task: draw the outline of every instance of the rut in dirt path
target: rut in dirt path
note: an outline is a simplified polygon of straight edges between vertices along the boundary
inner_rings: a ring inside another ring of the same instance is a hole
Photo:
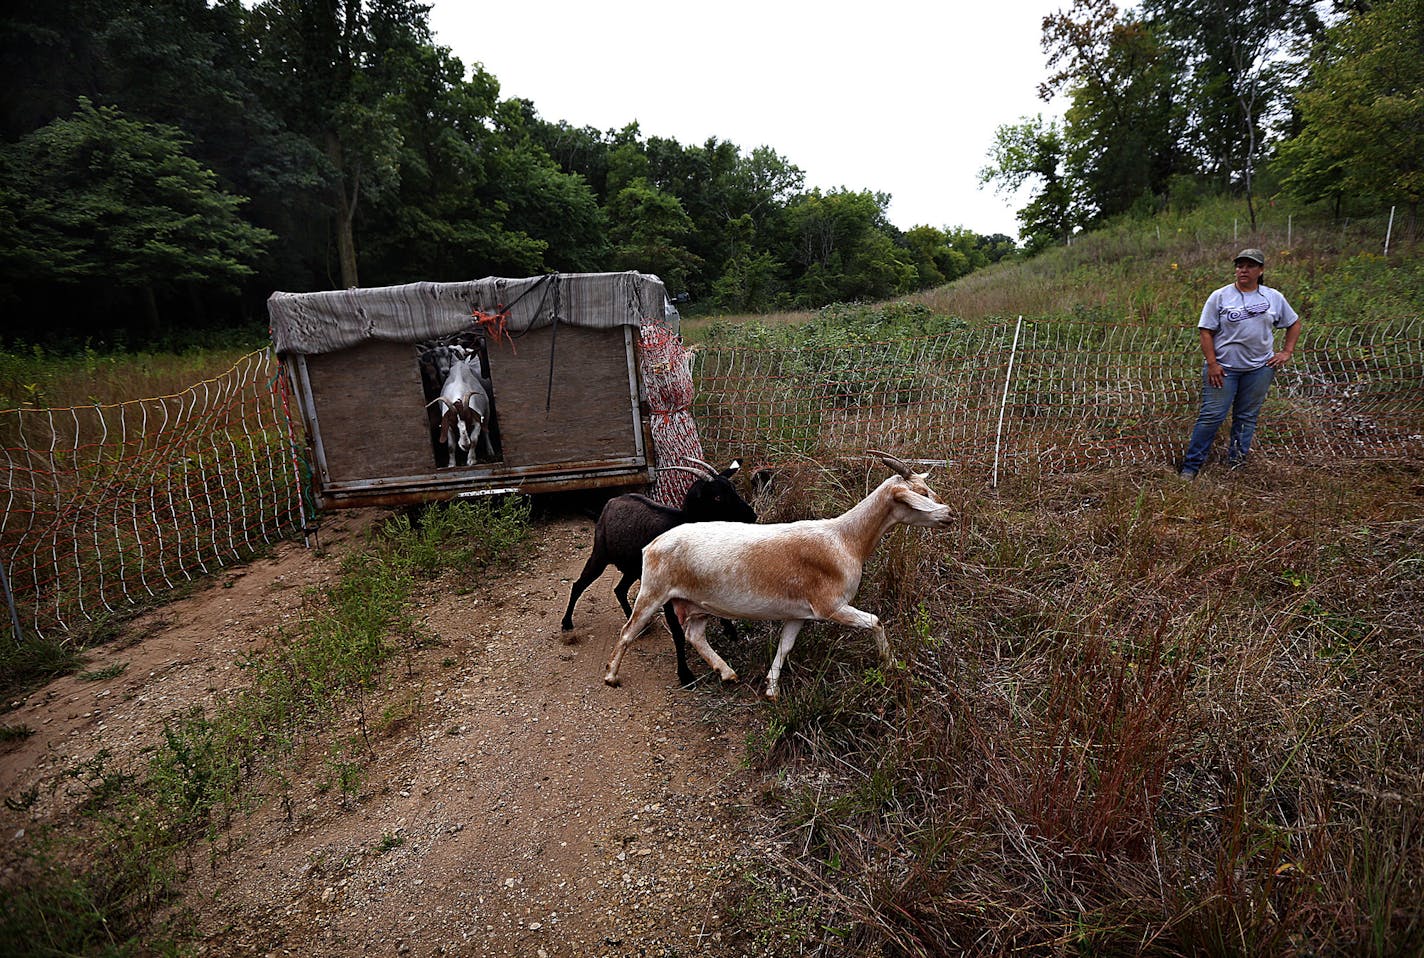
[[[744,767],[746,733],[761,712],[752,687],[724,689],[705,679],[692,689],[676,689],[672,642],[662,629],[651,629],[629,655],[621,688],[604,686],[601,673],[624,617],[611,592],[612,570],[580,599],[572,645],[558,627],[563,605],[593,538],[591,521],[558,517],[536,525],[533,546],[518,569],[499,572],[458,595],[449,576],[422,594],[417,617],[443,644],[421,651],[385,695],[411,715],[382,736],[355,801],[320,786],[330,775],[319,761],[307,766],[294,790],[292,817],[275,801],[258,809],[223,838],[236,849],[211,874],[191,883],[184,902],[201,914],[205,953],[548,955],[716,954],[732,947],[723,925],[741,851],[749,783]]]
[[[432,638],[391,669],[388,685],[367,698],[361,723],[350,718],[249,784],[252,803],[210,842],[196,842],[170,915],[203,955],[517,955],[544,956],[740,955],[726,912],[750,844],[752,776],[745,768],[745,742],[764,712],[751,685],[723,688],[707,677],[690,689],[677,689],[671,638],[657,625],[628,653],[621,688],[605,687],[601,674],[624,617],[612,594],[612,569],[580,600],[572,639],[558,630],[564,603],[592,542],[593,521],[564,515],[538,520],[520,561],[467,580],[450,574],[416,591],[413,614]],[[8,858],[43,824],[64,828],[86,793],[67,773],[104,752],[109,769],[141,775],[166,723],[196,707],[213,708],[246,680],[240,662],[313,614],[312,597],[337,582],[343,556],[365,548],[365,530],[380,514],[351,511],[325,515],[319,550],[282,542],[271,556],[223,571],[197,592],[137,617],[119,640],[94,650],[86,668],[115,674],[95,683],[70,676],[27,696],[6,720],[29,725],[36,734],[0,752],[0,792],[43,796],[28,808],[0,808]],[[726,651],[733,656],[758,653],[747,641]]]

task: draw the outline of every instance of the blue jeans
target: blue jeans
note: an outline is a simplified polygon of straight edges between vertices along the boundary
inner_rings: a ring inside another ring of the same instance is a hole
[[[1199,471],[1206,460],[1218,430],[1229,412],[1232,416],[1228,457],[1231,464],[1238,464],[1247,456],[1253,439],[1259,413],[1275,373],[1273,368],[1266,366],[1247,371],[1224,370],[1224,381],[1220,388],[1212,387],[1208,381],[1204,364],[1201,409],[1190,439],[1182,470],[1194,472]]]

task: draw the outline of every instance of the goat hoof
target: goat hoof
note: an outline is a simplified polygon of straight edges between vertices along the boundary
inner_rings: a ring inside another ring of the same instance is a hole
[[[739,680],[735,672],[731,672],[721,676],[722,685],[729,685],[737,683]]]
[[[614,687],[619,687],[621,683],[619,678],[611,675],[606,675],[604,678],[604,682],[607,686]]]
[[[571,620],[564,620],[561,624],[561,631],[570,631],[574,628],[573,624]]]

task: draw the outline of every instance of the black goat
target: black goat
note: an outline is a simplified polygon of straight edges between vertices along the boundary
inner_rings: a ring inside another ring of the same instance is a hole
[[[596,525],[592,552],[582,572],[573,585],[561,626],[566,631],[573,629],[572,613],[578,599],[588,586],[611,564],[619,570],[621,578],[613,590],[626,616],[632,614],[627,595],[632,583],[642,576],[642,549],[657,536],[683,523],[711,521],[756,522],[756,512],[737,492],[730,480],[741,466],[736,460],[720,473],[707,463],[692,458],[705,472],[678,466],[667,468],[695,473],[699,477],[686,492],[681,510],[662,505],[643,495],[627,494],[610,499],[602,511]],[[688,685],[695,679],[686,661],[684,634],[670,603],[663,609],[675,646],[679,684]]]

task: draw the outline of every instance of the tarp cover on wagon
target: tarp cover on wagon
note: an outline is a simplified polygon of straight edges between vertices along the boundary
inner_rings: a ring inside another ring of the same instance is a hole
[[[593,328],[636,327],[657,316],[674,333],[679,332],[679,315],[667,298],[662,281],[657,276],[632,271],[610,273],[552,274],[520,279],[492,277],[462,282],[422,282],[396,286],[301,293],[274,292],[267,301],[276,353],[314,355],[338,351],[370,340],[413,343],[450,336],[470,327],[473,316],[502,317],[504,330],[513,335],[560,323]]]
[[[282,356],[308,436],[317,500],[323,505],[386,504],[508,489],[535,491],[655,482],[653,492],[660,501],[678,503],[688,481],[686,474],[654,469],[702,454],[690,413],[691,379],[678,331],[680,319],[657,276],[635,272],[501,278],[303,293],[276,292],[268,300],[274,351]],[[433,354],[449,369],[451,350],[472,359],[492,400],[491,421],[478,448],[463,450],[446,444],[430,368]]]

